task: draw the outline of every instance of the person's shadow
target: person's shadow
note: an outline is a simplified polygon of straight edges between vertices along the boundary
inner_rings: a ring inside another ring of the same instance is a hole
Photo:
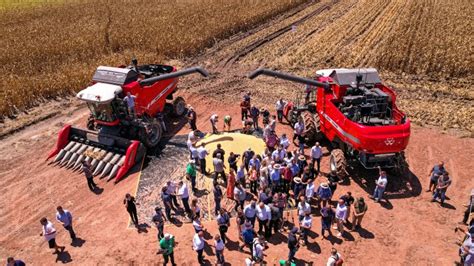
[[[140,233],[148,233],[148,228],[151,228],[150,225],[149,225],[146,223],[141,223],[143,224],[139,224],[137,227],[137,232]]]
[[[103,193],[104,189],[102,188],[96,187],[93,192],[94,194],[99,195]]]
[[[62,262],[64,264],[71,262],[72,262],[72,259],[68,251],[63,251],[58,253],[57,252],[56,262]]]
[[[83,244],[87,241],[79,237],[76,238],[76,240],[75,238],[71,244],[71,246],[76,247],[82,247],[83,245]]]

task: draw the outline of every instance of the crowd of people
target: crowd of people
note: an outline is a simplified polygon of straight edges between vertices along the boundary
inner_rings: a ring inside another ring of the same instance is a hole
[[[369,207],[363,197],[354,197],[350,191],[346,191],[342,196],[335,198],[335,192],[340,181],[338,177],[330,174],[326,176],[321,174],[322,148],[318,142],[305,153],[305,130],[303,120],[295,123],[292,141],[285,134],[277,135],[276,130],[276,121],[282,122],[285,103],[281,98],[276,104],[277,115],[272,116],[268,110],[251,104],[251,94],[246,92],[240,104],[242,127],[241,132],[248,133],[262,131],[266,148],[260,155],[250,147],[240,155],[223,149],[220,143],[212,153],[212,162],[206,161],[210,152],[204,145],[196,146],[202,135],[196,124],[197,115],[193,108],[189,106],[188,121],[192,131],[188,135],[189,160],[185,170],[186,179],[192,184],[189,190],[187,180],[169,181],[161,189],[162,206],[156,207],[152,220],[157,229],[158,251],[163,257],[165,266],[169,263],[176,265],[174,257],[175,237],[164,229],[165,222],[173,220],[172,210],[175,214],[182,208],[192,222],[194,233],[191,245],[197,256],[197,260],[200,265],[205,264],[203,252],[206,245],[214,248],[216,257],[215,264],[224,266],[228,230],[234,226],[239,238],[239,250],[243,252],[248,249],[251,256],[244,258],[245,265],[263,265],[267,242],[277,234],[287,233],[287,256],[280,261],[280,265],[295,265],[297,252],[300,246],[311,245],[309,237],[315,228],[314,216],[320,216],[321,235],[322,240],[332,237],[343,237],[346,228],[353,231],[361,228],[363,219]],[[194,195],[198,191],[197,184],[198,173],[213,178],[212,194],[214,202],[214,217],[219,233],[210,238],[209,243],[204,236],[208,233],[201,221],[202,215],[198,200]],[[456,232],[462,232],[465,237],[461,240],[459,252],[463,265],[474,265],[474,220],[471,215],[474,211],[474,189],[473,189],[461,224],[468,225],[467,230],[456,226]],[[439,200],[443,204],[446,198],[446,192],[451,182],[449,174],[444,167],[444,163],[440,162],[431,169],[428,191],[433,192],[432,201]],[[52,222],[43,217],[40,221],[42,228],[41,234],[56,253],[64,251],[65,247],[60,245],[55,241],[57,232]],[[58,205],[56,215],[56,219],[69,234],[73,242],[77,239],[73,226],[72,213]],[[384,199],[384,193],[388,183],[386,172],[379,168],[379,174],[373,194],[369,197],[377,202]],[[123,202],[133,224],[138,228],[139,224],[136,205],[138,204],[133,196],[126,194]],[[343,256],[333,247],[326,262],[328,266],[343,265]],[[90,191],[97,189],[88,165],[84,163],[83,169]],[[214,113],[210,118],[213,134],[219,134],[218,127],[219,116]],[[232,119],[230,115],[225,115],[223,123],[223,131],[230,131]],[[234,202],[232,210],[221,207],[224,196]],[[8,265],[26,265],[21,261],[11,257],[7,260]],[[294,207],[298,221],[289,218]],[[258,127],[261,116],[263,128]],[[213,171],[208,172],[208,166],[213,166]],[[231,216],[235,216],[235,223],[231,222]],[[291,141],[296,148],[291,149]],[[338,233],[334,236],[333,229]],[[228,169],[225,163],[227,159]]]

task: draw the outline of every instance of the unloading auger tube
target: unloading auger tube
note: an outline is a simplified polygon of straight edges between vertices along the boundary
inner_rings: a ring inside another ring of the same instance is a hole
[[[189,75],[194,73],[198,73],[205,77],[209,76],[208,72],[204,69],[200,67],[192,67],[186,69],[166,74],[161,75],[156,77],[149,78],[139,81],[140,86],[148,86],[153,84],[156,82],[160,81],[174,78],[182,76]]]
[[[330,84],[316,81],[316,80],[305,78],[298,76],[286,73],[263,68],[259,68],[248,75],[249,79],[253,79],[260,75],[265,75],[282,79],[295,82],[324,88],[325,89],[330,89]]]

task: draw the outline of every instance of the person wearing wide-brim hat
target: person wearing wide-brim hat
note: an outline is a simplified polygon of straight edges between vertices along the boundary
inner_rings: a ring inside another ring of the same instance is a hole
[[[319,200],[318,203],[319,208],[321,209],[321,202],[323,203],[323,207],[324,207],[328,204],[332,197],[332,192],[327,182],[322,182],[324,183],[321,183],[317,190],[316,194]]]
[[[298,204],[300,194],[304,191],[305,187],[305,183],[304,185],[300,177],[296,177],[293,179],[294,185],[293,190],[294,194],[293,197],[294,195],[295,204]]]
[[[303,155],[299,155],[298,158],[297,163],[300,170],[298,174],[300,175],[302,174],[304,169],[308,166],[308,162],[306,161],[306,157]]]

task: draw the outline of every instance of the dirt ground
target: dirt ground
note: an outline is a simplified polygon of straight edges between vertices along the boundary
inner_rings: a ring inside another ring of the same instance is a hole
[[[2,139],[0,143],[0,225],[0,257],[3,261],[8,255],[20,258],[29,264],[50,265],[56,262],[83,265],[160,264],[163,258],[155,253],[157,249],[156,231],[153,227],[139,233],[128,227],[128,215],[122,203],[125,193],[136,193],[140,172],[133,173],[117,184],[96,179],[101,191],[95,194],[88,190],[84,176],[46,164],[45,159],[57,138],[57,131],[66,123],[84,126],[88,111],[76,101],[68,100],[43,105],[41,115],[30,111],[40,121]],[[474,180],[471,175],[474,139],[464,137],[465,133],[458,131],[444,131],[436,127],[422,127],[414,125],[409,145],[406,152],[412,175],[405,180],[390,176],[387,194],[388,202],[377,204],[369,200],[369,210],[363,222],[363,230],[344,234],[342,239],[323,240],[320,236],[320,218],[315,216],[309,246],[300,249],[295,257],[300,258],[299,265],[306,261],[319,265],[326,261],[333,245],[339,250],[347,265],[451,265],[457,258],[456,236],[453,229],[462,218],[469,191],[474,187]],[[244,91],[251,91],[254,100],[258,105],[272,108],[275,101],[281,96],[291,100],[302,87],[278,80],[263,77],[253,82],[244,77],[247,73],[266,62],[238,62],[248,53],[248,44],[274,30],[273,24],[291,22],[297,18],[281,16],[275,23],[271,22],[247,33],[239,34],[218,44],[197,57],[181,61],[167,62],[181,67],[199,64],[207,68],[212,76],[208,79],[185,77],[180,83],[181,93],[198,112],[198,127],[205,131],[210,129],[208,118],[215,112],[222,116],[229,113],[237,120],[239,113],[238,103]],[[59,255],[52,255],[40,233],[39,219],[45,216],[53,220],[57,204],[73,212],[75,229],[81,240],[71,246],[68,234],[55,222],[58,233],[57,242],[66,245],[66,251]],[[449,198],[445,207],[430,202],[430,193],[424,192],[428,183],[428,173],[433,164],[443,159],[454,181],[447,194]],[[178,244],[175,250],[175,257],[178,265],[197,265],[196,253],[191,250],[192,226],[186,223],[179,226],[167,225],[165,230],[176,237]],[[374,187],[375,173],[356,168],[349,170],[352,179],[336,189],[336,197],[350,190],[356,196],[368,197]],[[286,237],[284,233],[272,238],[265,253],[267,265],[276,265],[279,259],[287,257]],[[230,242],[225,253],[226,260],[233,265],[242,265],[246,254],[237,251],[236,226],[232,225],[229,231]],[[212,236],[218,232],[214,220],[203,224]],[[278,124],[277,133],[291,132],[289,126]],[[206,257],[212,265],[215,259],[211,250],[206,248]],[[322,172],[328,172],[328,156],[322,160]],[[16,128],[15,121],[8,121],[1,129]],[[410,95],[403,92],[402,100],[409,103]],[[175,134],[185,134],[190,131],[186,126]],[[149,222],[151,217],[138,217],[142,221]],[[296,16],[304,16],[310,9]],[[400,83],[396,86],[403,89],[404,84]],[[278,42],[280,38],[274,38],[271,42]],[[239,51],[239,46],[246,48]],[[267,61],[276,60],[269,57]]]

